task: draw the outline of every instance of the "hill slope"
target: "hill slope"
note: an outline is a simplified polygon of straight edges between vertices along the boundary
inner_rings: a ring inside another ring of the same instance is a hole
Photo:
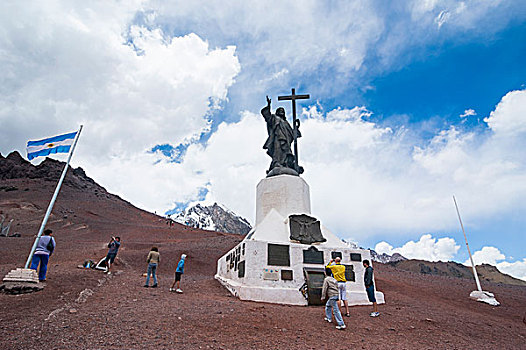
[[[163,218],[138,209],[85,178],[79,170],[69,172],[49,223],[55,234],[58,248],[50,260],[47,286],[41,292],[16,296],[0,294],[0,349],[142,349],[147,348],[170,349],[253,349],[258,348],[281,349],[365,348],[418,349],[497,349],[521,349],[526,338],[526,328],[522,322],[526,300],[526,287],[499,285],[487,282],[487,289],[495,293],[502,306],[497,308],[472,301],[467,297],[474,286],[471,281],[445,276],[427,275],[402,270],[389,265],[375,264],[376,287],[385,293],[387,304],[380,306],[381,317],[369,318],[370,306],[351,307],[351,318],[346,318],[347,330],[342,332],[323,321],[324,307],[296,307],[240,301],[232,296],[213,279],[217,259],[242,238],[237,235],[198,230],[180,225],[168,226]],[[0,158],[0,188],[16,188],[16,190],[0,190],[0,211],[14,219],[14,226],[22,238],[0,238],[0,274],[5,275],[9,270],[23,265],[50,199],[63,163],[48,160],[35,170],[11,154],[9,165],[6,158]],[[107,239],[114,234],[122,236],[122,245],[112,275],[105,275],[98,271],[75,268],[86,259],[105,256]],[[143,289],[147,253],[152,245],[158,246],[161,254],[161,263],[158,270],[160,289]],[[173,279],[173,271],[181,253],[189,254],[182,282],[183,294],[170,293],[168,288]]]
[[[420,260],[403,260],[399,261],[391,262],[389,264],[399,269],[430,275],[448,276],[453,277],[474,280],[472,268],[455,262],[432,262]],[[501,272],[494,266],[486,264],[476,266],[477,273],[480,281],[509,284],[511,285],[526,286],[526,282],[508,275]]]

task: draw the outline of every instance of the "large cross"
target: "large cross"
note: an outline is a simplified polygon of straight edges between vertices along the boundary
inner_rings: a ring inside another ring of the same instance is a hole
[[[303,99],[310,99],[310,95],[306,94],[302,95],[296,95],[294,87],[292,89],[292,94],[287,96],[278,96],[278,101],[285,100],[291,100],[292,102],[293,125],[294,150],[295,160],[295,166],[297,171],[299,169],[298,164],[298,158],[297,137],[297,133],[299,121],[296,117],[296,100]]]

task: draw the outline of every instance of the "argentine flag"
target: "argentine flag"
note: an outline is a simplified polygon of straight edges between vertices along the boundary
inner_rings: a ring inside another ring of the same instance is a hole
[[[74,133],[70,133],[36,141],[28,141],[27,146],[27,155],[29,160],[32,160],[34,158],[42,156],[46,156],[52,153],[68,153],[72,145],[77,134],[77,132],[72,132]]]

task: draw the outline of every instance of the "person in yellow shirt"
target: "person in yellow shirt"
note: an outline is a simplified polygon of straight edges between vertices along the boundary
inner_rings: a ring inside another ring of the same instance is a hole
[[[345,317],[350,317],[348,305],[346,297],[346,285],[345,270],[345,266],[341,264],[341,258],[337,256],[334,260],[333,258],[326,267],[327,268],[331,269],[334,278],[337,280],[338,284],[339,295],[339,299],[343,301],[346,311]]]

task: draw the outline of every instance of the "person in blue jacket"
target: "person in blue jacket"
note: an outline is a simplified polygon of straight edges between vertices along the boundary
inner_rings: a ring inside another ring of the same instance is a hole
[[[181,254],[181,259],[177,265],[175,272],[175,279],[170,289],[170,291],[174,291],[178,293],[183,293],[183,292],[180,288],[180,282],[181,276],[184,272],[184,268],[185,262],[187,255],[185,254]],[[174,288],[177,283],[177,289],[174,289]]]
[[[52,230],[47,229],[43,232],[43,236],[40,237],[32,259],[31,267],[30,268],[36,271],[40,264],[39,275],[39,281],[42,282],[46,281],[47,266],[48,264],[49,258],[52,254],[56,246],[55,240],[52,236]]]

